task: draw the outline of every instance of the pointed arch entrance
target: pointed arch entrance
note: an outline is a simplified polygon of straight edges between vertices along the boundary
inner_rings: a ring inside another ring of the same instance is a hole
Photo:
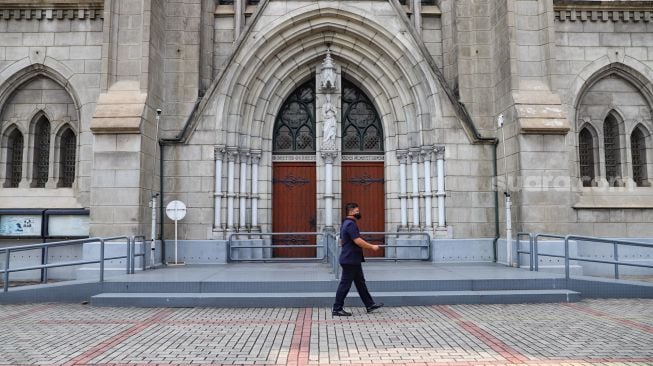
[[[371,101],[364,92],[353,83],[343,77],[342,82],[342,114],[341,118],[342,132],[342,153],[343,158],[341,170],[342,176],[342,207],[349,202],[354,202],[358,203],[364,216],[360,224],[362,231],[373,232],[385,232],[385,209],[384,148],[383,129],[379,115]],[[375,244],[384,244],[384,236],[372,237],[367,238]],[[384,256],[384,251],[374,252],[365,249],[365,256]]]
[[[290,232],[315,232],[321,230],[317,219],[317,204],[326,197],[318,197],[317,170],[325,167],[316,166],[316,154],[319,147],[316,140],[317,125],[316,106],[318,99],[315,80],[310,80],[301,85],[288,96],[277,113],[273,130],[272,147],[273,153],[272,176],[272,231],[277,233]],[[340,148],[342,160],[340,167],[340,187],[333,192],[340,200],[340,208],[349,202],[356,202],[361,206],[365,216],[361,223],[361,230],[369,232],[385,232],[385,196],[384,135],[380,116],[371,100],[361,88],[343,77],[340,92]],[[315,257],[316,248],[279,248],[272,251],[275,257]],[[315,238],[310,236],[277,236],[273,241],[272,245],[315,245]],[[368,256],[385,256],[382,252],[364,253]],[[384,238],[380,236],[372,240],[382,245]]]
[[[311,80],[298,87],[285,101],[276,116],[273,139],[273,148],[272,231],[280,233],[285,232],[315,232],[317,228],[316,213],[317,209],[315,156],[316,152],[315,129],[315,82]],[[273,257],[299,257],[304,258],[316,256],[316,250],[311,248],[279,248],[273,250]],[[278,236],[273,239],[272,245],[315,245],[315,236]]]

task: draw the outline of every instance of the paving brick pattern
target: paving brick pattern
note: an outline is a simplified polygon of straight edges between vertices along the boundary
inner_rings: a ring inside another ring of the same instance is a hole
[[[333,319],[328,308],[239,309],[199,308],[191,309],[94,308],[89,306],[64,304],[0,305],[0,365],[30,365],[34,364],[69,365],[191,365],[200,364],[235,365],[460,365],[653,365],[653,300],[591,300],[570,304],[468,305],[406,307],[389,307],[368,315],[360,308],[352,308],[354,317]]]

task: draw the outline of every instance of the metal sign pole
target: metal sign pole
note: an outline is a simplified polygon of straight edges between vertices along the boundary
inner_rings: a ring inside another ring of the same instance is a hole
[[[186,207],[184,203],[180,201],[175,200],[170,202],[166,207],[166,214],[170,219],[174,220],[174,232],[175,238],[174,242],[175,250],[174,263],[168,263],[168,265],[184,265],[184,262],[179,262],[178,257],[178,221],[184,218],[186,214]]]

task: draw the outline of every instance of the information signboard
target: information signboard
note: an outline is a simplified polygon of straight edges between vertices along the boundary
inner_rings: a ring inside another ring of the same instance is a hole
[[[42,215],[3,214],[5,215],[0,215],[0,236],[25,237],[41,237]]]

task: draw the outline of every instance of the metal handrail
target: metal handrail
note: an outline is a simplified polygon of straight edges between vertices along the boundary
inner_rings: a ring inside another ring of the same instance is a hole
[[[534,245],[533,234],[526,232],[518,232],[516,235],[516,250],[517,254],[516,258],[517,266],[518,268],[520,264],[519,254],[529,254],[529,271],[534,271]],[[523,236],[529,236],[529,251],[524,251],[520,250],[520,238]]]
[[[535,257],[535,271],[539,271],[538,260],[539,256],[559,258],[563,258],[565,262],[565,278],[570,280],[570,261],[610,264],[614,264],[614,269],[615,279],[619,279],[619,266],[621,265],[634,267],[653,268],[653,265],[640,264],[620,261],[619,258],[618,245],[622,245],[649,248],[653,249],[653,244],[634,241],[601,238],[575,235],[567,235],[565,236],[539,233],[533,236],[534,245],[533,250]],[[570,240],[604,243],[613,244],[614,250],[614,260],[604,260],[570,256],[569,251],[569,244]],[[542,237],[560,239],[564,239],[564,255],[548,254],[539,254],[538,239]]]
[[[551,257],[564,258],[564,256],[560,256],[552,254],[539,254],[539,238],[562,239],[566,237],[560,235],[550,234],[538,233],[533,236],[533,244],[534,242],[533,248],[534,254],[533,254],[535,262],[534,265],[534,270],[539,272],[539,256]]]
[[[295,261],[323,261],[326,257],[326,251],[324,251],[321,257],[280,258],[261,258],[239,259],[232,258],[232,253],[234,237],[243,236],[251,237],[266,236],[272,237],[275,236],[317,236],[315,237],[330,235],[330,233],[322,232],[281,232],[277,233],[232,233],[228,236],[227,247],[227,261],[250,261],[255,262],[259,261],[266,262],[273,261],[277,262],[282,261],[286,261],[290,262]],[[270,249],[293,248],[319,248],[326,249],[326,244],[317,244],[313,245],[275,245],[271,246],[263,245],[256,245],[238,246],[237,249]]]
[[[54,268],[99,263],[100,267],[100,277],[99,282],[104,282],[105,260],[126,259],[126,273],[129,275],[134,262],[132,246],[134,245],[135,237],[117,236],[104,238],[98,237],[57,242],[34,244],[0,248],[0,252],[4,252],[5,256],[4,269],[0,270],[3,275],[3,292],[8,292],[9,282],[9,273],[42,269],[44,274],[42,282],[47,283],[48,281],[47,269]],[[54,263],[48,263],[48,251],[50,247],[57,247],[78,244],[93,243],[100,242],[100,258],[96,260],[85,260]],[[10,269],[11,252],[17,252],[38,249],[44,249],[42,253],[44,257],[40,265],[15,268]],[[118,240],[123,238],[127,243],[127,252],[125,256],[121,256],[105,257],[105,242]]]
[[[360,232],[361,236],[368,235],[407,236],[425,236],[427,239],[427,245],[410,244],[402,245],[393,245],[383,244],[379,245],[380,247],[401,248],[427,248],[427,258],[412,259],[408,259],[380,257],[370,257],[369,260],[372,261],[395,261],[404,260],[408,261],[413,260],[426,261],[430,261],[432,256],[432,248],[431,235],[427,232]]]

